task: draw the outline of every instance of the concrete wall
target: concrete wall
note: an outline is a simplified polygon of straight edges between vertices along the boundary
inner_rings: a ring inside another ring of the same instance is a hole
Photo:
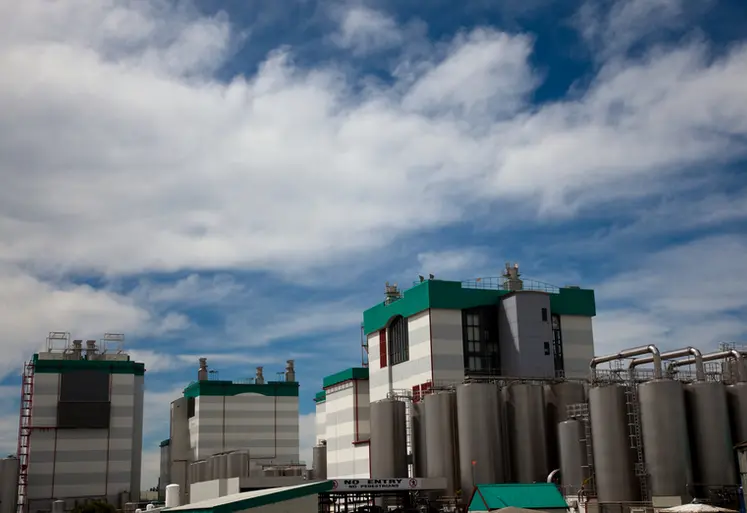
[[[218,498],[228,495],[235,494],[240,492],[240,478],[236,477],[227,479],[219,479],[190,484],[190,501],[191,503]]]
[[[560,316],[561,330],[563,345],[565,376],[569,378],[586,378],[589,374],[589,362],[594,356],[594,344],[592,324],[592,317],[570,316]]]
[[[319,510],[318,503],[318,494],[314,494],[308,496],[281,502],[247,510],[241,513],[314,513]]]
[[[501,302],[499,312],[499,338],[502,374],[507,376],[536,377],[555,377],[552,349],[552,333],[549,295],[541,292],[529,291],[520,291],[504,297]],[[542,308],[547,310],[547,321],[542,321]],[[545,351],[545,344],[549,344],[549,355]]]
[[[328,478],[357,477],[367,477],[369,473],[369,454],[367,445],[355,443],[370,439],[370,408],[369,383],[365,380],[353,380],[335,385],[326,389],[325,413],[326,421],[325,438],[327,442],[327,474]]]
[[[193,459],[191,454],[188,412],[188,402],[187,398],[181,397],[171,403],[170,410],[170,468],[169,472],[171,484],[179,484],[180,488],[180,504],[186,504],[189,494],[189,489],[187,481],[189,462]]]

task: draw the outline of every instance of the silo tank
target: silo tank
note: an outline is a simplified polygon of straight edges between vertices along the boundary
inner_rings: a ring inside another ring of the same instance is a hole
[[[408,478],[407,453],[406,408],[405,402],[389,399],[370,403],[370,417],[371,429],[370,446],[371,478]]]
[[[243,477],[248,475],[248,453],[241,451],[237,451],[228,454],[228,470],[227,477],[231,478],[236,477]]]
[[[513,481],[520,483],[544,482],[549,474],[546,433],[546,419],[544,405],[544,394],[542,385],[525,384],[512,384],[504,389],[506,416],[512,476]]]
[[[0,513],[16,513],[19,469],[19,460],[15,457],[11,456],[6,458],[0,459]]]
[[[412,447],[414,467],[414,477],[426,477],[427,461],[426,436],[425,423],[425,407],[423,402],[417,402],[412,404],[411,409],[411,423]]]
[[[567,420],[559,423],[557,427],[560,458],[561,480],[563,495],[576,495],[584,484],[588,476],[588,471],[586,437],[586,431],[583,422],[576,420]]]
[[[219,465],[219,475],[220,479],[226,479],[228,476],[228,454],[221,454],[218,459]]]
[[[499,391],[495,384],[480,383],[460,384],[456,391],[459,461],[462,496],[471,495],[475,484],[496,483],[504,482],[503,464],[503,444],[501,428]]]
[[[682,382],[664,379],[649,381],[638,386],[638,396],[644,455],[649,479],[651,496],[675,496],[685,498],[688,494],[688,485],[693,483],[688,437],[687,420]]]
[[[747,442],[747,383],[741,382],[726,387],[729,409],[732,435],[732,439],[735,445],[743,442]]]
[[[697,382],[685,386],[688,414],[691,450],[693,458],[694,480],[697,487],[712,486],[737,485],[737,480],[729,420],[725,386],[718,382]],[[703,493],[702,487],[698,492]]]
[[[547,440],[548,462],[550,469],[554,469],[559,468],[560,464],[558,442],[558,423],[568,420],[567,410],[569,405],[583,403],[587,400],[583,382],[562,382],[545,385],[544,395],[547,425]]]
[[[455,415],[455,394],[451,392],[441,392],[428,395],[424,397],[426,430],[427,436],[426,440],[427,448],[427,477],[437,477],[446,478],[445,496],[454,496],[456,490],[459,485],[457,443],[457,425]]]
[[[589,404],[592,433],[594,464],[594,479],[599,502],[625,502],[638,501],[640,496],[640,486],[634,470],[635,459],[629,437],[625,388],[619,385],[596,386],[589,389]]]
[[[327,479],[327,446],[323,444],[318,444],[313,449],[313,475],[315,480],[323,480]]]
[[[197,475],[198,479],[198,482],[203,482],[209,480],[210,478],[208,463],[206,460],[202,460],[197,463],[198,467],[198,471]]]
[[[213,455],[208,459],[210,471],[210,480],[220,479],[220,455]]]

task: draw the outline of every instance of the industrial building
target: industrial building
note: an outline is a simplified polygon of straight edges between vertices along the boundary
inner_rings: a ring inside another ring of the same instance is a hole
[[[124,334],[107,334],[100,340],[86,340],[84,349],[82,340],[72,340],[68,332],[51,332],[47,339],[46,350],[37,354],[23,368],[18,454],[14,462],[3,464],[3,495],[16,484],[19,512],[51,511],[53,500],[63,500],[68,509],[81,502],[92,499],[102,499],[121,508],[128,502],[138,500],[140,492],[143,424],[143,396],[144,364],[133,361],[124,350]],[[3,512],[11,510],[3,503]]]
[[[180,503],[184,504],[251,490],[296,484],[305,480],[305,465],[299,461],[299,384],[296,380],[293,360],[289,360],[284,373],[274,380],[265,380],[262,367],[258,367],[255,378],[242,381],[210,379],[215,374],[209,371],[206,358],[201,358],[196,380],[185,388],[182,396],[171,403],[170,437],[161,443],[161,476],[160,491],[163,497],[167,484],[178,484],[181,491]]]

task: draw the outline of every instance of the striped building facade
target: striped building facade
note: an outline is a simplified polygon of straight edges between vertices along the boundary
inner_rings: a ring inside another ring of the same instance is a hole
[[[323,391],[317,393],[314,399],[315,403],[315,431],[316,435],[315,444],[319,444],[322,440],[326,440],[326,393]]]
[[[29,456],[27,496],[29,511],[50,510],[52,499],[65,499],[69,506],[87,499],[100,498],[116,505],[139,498],[141,482],[141,463],[143,424],[143,398],[144,364],[131,361],[126,354],[96,355],[96,359],[63,359],[62,353],[41,353],[34,356],[34,387],[31,418],[32,429],[29,439]]]

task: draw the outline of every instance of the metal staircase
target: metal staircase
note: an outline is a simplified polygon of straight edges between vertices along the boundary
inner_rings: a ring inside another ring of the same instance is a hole
[[[626,388],[626,400],[628,424],[628,430],[631,449],[635,451],[636,456],[635,469],[635,473],[639,480],[641,495],[641,500],[648,501],[648,473],[646,467],[643,449],[640,416],[639,403],[636,383],[630,383]]]
[[[28,489],[28,472],[30,449],[30,438],[32,427],[32,413],[34,381],[34,365],[33,361],[29,361],[24,364],[24,368],[22,377],[21,398],[19,421],[18,452],[17,453],[19,464],[18,497],[17,513],[26,513],[28,510],[27,487]]]

